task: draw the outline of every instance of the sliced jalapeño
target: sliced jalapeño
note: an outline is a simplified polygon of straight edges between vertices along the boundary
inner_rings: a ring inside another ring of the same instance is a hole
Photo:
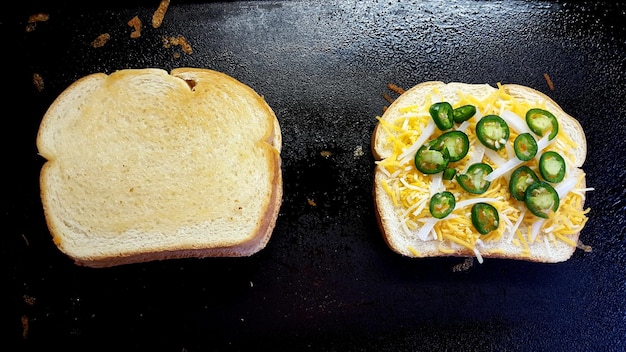
[[[526,189],[531,185],[539,181],[539,179],[535,172],[529,167],[525,165],[523,165],[514,170],[511,176],[509,184],[509,190],[512,196],[517,200],[524,201],[526,197]]]
[[[443,174],[442,178],[445,180],[450,180],[454,179],[455,175],[456,175],[457,171],[456,169],[447,167],[444,171]]]
[[[454,123],[453,116],[453,109],[450,103],[446,102],[439,102],[431,105],[429,109],[429,112],[435,123],[438,128],[443,131],[447,130],[453,127]]]
[[[540,173],[544,180],[549,182],[556,183],[561,182],[564,178],[566,170],[566,166],[564,158],[558,153],[554,151],[547,151],[542,154],[539,161],[539,169]]]
[[[492,231],[496,230],[499,225],[499,215],[496,208],[490,204],[481,202],[474,204],[471,210],[471,217],[472,223],[476,229],[480,234],[485,235]]]
[[[537,143],[532,134],[528,133],[522,133],[515,138],[514,143],[514,151],[516,155],[519,159],[523,161],[527,161],[531,159],[536,155],[538,151],[538,147]]]
[[[543,109],[537,108],[532,109],[528,110],[525,117],[527,124],[531,130],[531,131],[541,137],[548,131],[550,131],[549,140],[552,140],[557,134],[559,129],[559,125],[556,117],[551,113]]]
[[[436,140],[434,148],[438,150],[442,150],[444,148],[448,150],[450,158],[450,162],[455,162],[460,160],[466,156],[468,152],[470,144],[468,137],[464,132],[458,131],[448,131],[439,136]]]
[[[485,192],[490,187],[491,182],[484,179],[485,176],[493,171],[492,167],[485,163],[477,163],[470,165],[466,172],[466,173],[457,175],[456,179],[460,186],[466,191],[473,194],[481,194]]]
[[[450,161],[450,157],[447,147],[440,150],[434,148],[437,140],[428,142],[418,149],[415,155],[414,161],[417,169],[425,174],[434,174],[445,170]]]
[[[475,106],[471,105],[464,105],[453,109],[453,118],[454,122],[459,123],[461,123],[469,119],[475,115],[477,111]]]
[[[526,196],[525,203],[528,209],[535,215],[544,218],[548,218],[549,211],[557,211],[560,202],[558,194],[554,188],[548,183],[543,181],[539,181],[529,186],[526,190]]]
[[[434,218],[442,219],[449,215],[454,209],[456,205],[455,197],[451,192],[447,191],[443,191],[432,195],[429,205],[430,212]]]
[[[487,147],[496,151],[502,149],[506,144],[510,135],[510,131],[508,126],[504,119],[496,115],[487,115],[480,119],[476,126],[476,134],[481,143]]]

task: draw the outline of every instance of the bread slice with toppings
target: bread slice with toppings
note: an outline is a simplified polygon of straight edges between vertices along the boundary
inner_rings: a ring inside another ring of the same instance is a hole
[[[408,257],[460,256],[465,257],[476,256],[481,263],[484,258],[503,258],[542,262],[561,262],[569,259],[579,244],[579,235],[587,220],[588,209],[583,209],[587,190],[586,179],[582,166],[585,160],[587,146],[584,132],[579,122],[545,94],[525,86],[501,83],[496,87],[486,84],[448,83],[433,81],[419,84],[400,95],[378,118],[378,123],[372,135],[372,151],[376,161],[373,192],[379,226],[385,241],[393,251]],[[475,106],[476,114],[465,122],[455,122],[451,130],[462,130],[469,139],[469,152],[460,160],[448,163],[446,168],[453,169],[458,176],[443,178],[443,172],[428,174],[416,169],[415,156],[419,148],[445,133],[437,127],[429,110],[433,103],[448,102],[454,109],[467,105]],[[511,194],[509,184],[512,173],[518,166],[527,165],[540,176],[539,163],[540,155],[547,151],[557,151],[566,161],[565,179],[557,183],[549,183],[559,195],[558,208],[548,212],[545,218],[530,212],[526,200],[517,200]],[[477,137],[476,126],[480,119],[488,115],[502,116],[511,134],[500,150],[487,148]],[[525,118],[527,110],[538,108],[551,112],[558,120],[558,132],[552,140],[532,132]],[[460,185],[457,177],[466,172],[470,164],[486,163],[494,170],[483,179],[490,178],[489,188],[483,193],[475,194]],[[496,209],[499,217],[494,230],[481,235],[472,217],[472,207],[478,203],[488,203]],[[514,140],[521,133],[531,133],[541,148],[536,156],[528,161],[519,161],[514,150]],[[444,218],[434,217],[430,210],[430,201],[433,195],[445,191],[451,192],[456,202],[454,210]]]
[[[40,174],[41,197],[46,220],[55,244],[79,265],[102,267],[174,258],[229,257],[250,256],[266,246],[274,229],[282,199],[281,149],[282,143],[280,126],[272,109],[252,88],[223,73],[201,68],[178,68],[169,72],[159,69],[148,68],[119,70],[110,74],[97,73],[81,78],[67,88],[51,105],[42,120],[37,137],[38,152],[46,159]]]

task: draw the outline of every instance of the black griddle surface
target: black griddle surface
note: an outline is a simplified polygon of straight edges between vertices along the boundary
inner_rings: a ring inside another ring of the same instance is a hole
[[[609,2],[489,1],[458,0],[449,2],[437,1],[270,1],[226,2],[172,1],[160,29],[150,27],[150,18],[159,1],[100,2],[24,1],[2,11],[0,27],[4,43],[5,74],[4,113],[4,195],[2,199],[3,240],[1,247],[4,299],[2,339],[10,350],[88,350],[223,351],[257,349],[311,351],[622,351],[626,350],[626,102],[626,25],[626,4]],[[283,133],[284,198],[275,230],[267,248],[249,258],[182,259],[102,269],[78,268],[53,245],[40,203],[38,175],[44,160],[36,154],[35,138],[39,124],[49,104],[72,82],[87,74],[129,68],[156,67],[168,70],[181,66],[204,67],[222,71],[251,86],[264,97],[277,114]],[[459,272],[453,270],[464,258],[407,259],[394,254],[385,244],[375,222],[372,193],[374,161],[370,151],[371,134],[384,105],[387,82],[406,88],[427,80],[496,84],[500,82],[526,85],[546,93],[580,121],[587,135],[588,153],[584,169],[587,173],[589,220],[579,239],[594,251],[577,250],[569,261],[555,265],[492,259]],[[194,49],[190,55],[177,47],[164,48],[162,37],[183,35]],[[145,23],[141,38],[131,39],[127,21],[136,15]],[[25,30],[29,15],[40,12],[51,15],[31,32]],[[106,46],[96,49],[89,44],[102,32],[112,35]],[[44,77],[44,89],[39,92],[31,82],[34,72]],[[550,90],[543,73],[551,77],[555,89]]]

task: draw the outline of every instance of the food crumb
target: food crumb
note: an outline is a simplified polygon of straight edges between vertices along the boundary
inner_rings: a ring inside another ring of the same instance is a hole
[[[35,30],[38,22],[47,22],[49,18],[49,14],[45,13],[38,13],[30,16],[29,16],[27,25],[26,26],[26,32],[31,32]]]
[[[545,79],[549,89],[552,91],[554,90],[554,85],[550,77],[547,73],[544,73],[543,75]]]
[[[172,36],[168,37],[164,36],[162,37],[163,47],[165,48],[169,48],[173,46],[180,46],[184,52],[188,54],[192,54],[193,51],[191,45],[187,42],[186,38],[181,35],[180,35],[176,37]]]
[[[30,306],[34,306],[36,299],[34,297],[26,295],[24,295],[23,298],[24,302]]]
[[[399,95],[402,95],[404,92],[405,94],[405,89],[402,88],[392,83],[387,84],[388,88]]]
[[[29,319],[26,315],[22,315],[21,319],[22,327],[22,338],[25,339],[28,337],[29,329]]]
[[[322,150],[320,153],[321,156],[325,158],[328,158],[332,156],[334,154],[330,151],[326,150]]]
[[[392,83],[387,83],[387,88],[398,95],[400,95],[404,94],[406,90]],[[390,105],[394,102],[396,98],[391,97],[388,93],[383,93],[383,97]],[[388,106],[383,106],[382,111],[384,112],[383,113],[387,110]]]
[[[383,93],[383,97],[389,104],[393,103],[394,99],[387,94],[388,93]]]
[[[44,82],[43,78],[40,74],[36,73],[34,73],[33,76],[33,83],[38,91],[40,92],[43,91],[44,87]]]
[[[354,151],[354,158],[357,159],[364,155],[363,149],[360,145],[356,147]]]
[[[474,258],[472,257],[467,257],[463,262],[453,266],[452,271],[455,272],[466,271],[472,267],[473,266]]]
[[[317,205],[315,201],[313,199],[309,198],[307,198],[307,201],[309,205],[315,207]]]
[[[142,23],[138,16],[135,16],[130,20],[126,23],[133,28],[133,30],[130,35],[131,38],[136,39],[134,38],[139,38],[141,35]]]
[[[170,0],[161,0],[161,1],[158,7],[155,11],[152,18],[152,24],[153,28],[159,28],[161,25],[165,15],[170,3]]]
[[[110,34],[108,33],[104,33],[100,35],[97,38],[92,41],[91,46],[94,48],[98,48],[103,46],[107,43],[110,38]]]

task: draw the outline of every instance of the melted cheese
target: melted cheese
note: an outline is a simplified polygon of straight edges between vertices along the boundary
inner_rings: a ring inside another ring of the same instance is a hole
[[[401,160],[410,148],[414,148],[424,128],[430,123],[429,102],[441,101],[441,94],[436,88],[426,97],[424,106],[410,105],[398,108],[402,115],[395,121],[385,121],[378,117],[380,124],[388,134],[389,142],[393,144],[393,155],[376,163],[389,178],[381,185],[396,207],[405,231],[412,235],[423,226],[429,225],[421,235],[424,240],[437,240],[441,242],[438,247],[442,253],[454,253],[454,247],[461,246],[481,259],[479,250],[483,243],[512,243],[521,249],[521,256],[530,256],[530,244],[540,240],[548,246],[560,241],[576,247],[576,243],[571,237],[584,227],[589,209],[580,210],[584,198],[581,192],[570,191],[562,198],[559,209],[542,222],[538,239],[531,232],[532,225],[541,219],[526,211],[524,203],[516,200],[510,194],[508,188],[509,173],[494,180],[487,191],[480,195],[471,194],[462,189],[455,180],[443,180],[443,187],[454,194],[457,202],[474,198],[493,198],[492,204],[498,211],[500,220],[498,228],[486,235],[480,235],[473,227],[470,214],[471,206],[458,207],[447,217],[441,220],[433,219],[428,207],[432,175],[426,175],[416,170],[414,164]],[[460,92],[455,100],[450,102],[454,108],[468,104],[476,106],[477,114],[462,126],[470,141],[470,150],[466,157],[450,165],[462,173],[471,163],[482,161],[496,169],[503,160],[509,160],[512,153],[512,144],[518,133],[512,127],[507,147],[497,152],[491,151],[485,153],[476,136],[475,128],[479,118],[489,114],[500,114],[504,111],[511,112],[526,123],[523,117],[529,109],[537,107],[546,109],[544,103],[518,100],[505,92],[502,85],[498,84],[498,89],[484,99]],[[555,150],[571,162],[572,154],[568,151],[577,144],[561,130],[553,142],[546,150]],[[538,172],[537,157],[524,163]],[[428,140],[438,137],[443,132],[436,128]],[[529,230],[526,235],[518,230],[518,226],[524,226]],[[503,249],[496,246],[490,253],[504,253]],[[416,256],[420,256],[413,246],[407,250]],[[575,188],[581,188],[583,173],[578,180]]]

